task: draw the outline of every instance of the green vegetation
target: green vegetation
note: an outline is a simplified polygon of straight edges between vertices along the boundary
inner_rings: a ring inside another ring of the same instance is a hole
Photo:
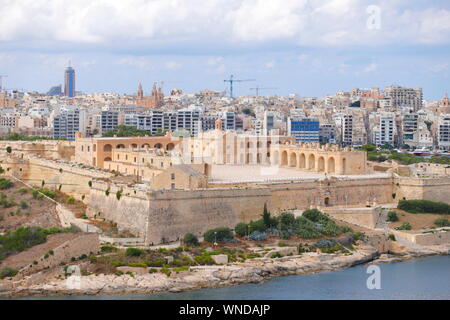
[[[42,194],[37,190],[33,190],[32,193],[33,198],[37,200],[43,200],[44,197],[43,194]]]
[[[0,270],[0,280],[3,279],[11,277],[14,277],[18,272],[18,271],[12,268],[8,267],[5,267]]]
[[[405,222],[399,227],[395,229],[398,230],[412,230],[412,227],[410,223],[409,222]]]
[[[104,133],[102,137],[115,137],[113,136],[122,137],[131,137],[148,136],[152,135],[147,131],[138,129],[132,126],[119,125],[115,130],[111,130]]]
[[[388,239],[392,241],[396,241],[396,238],[394,234],[389,234]]]
[[[434,221],[434,224],[438,226],[439,227],[446,227],[450,226],[450,220],[443,218],[439,218]]]
[[[74,204],[76,200],[74,197],[68,197],[65,201],[66,204]]]
[[[244,237],[248,235],[249,233],[249,228],[248,224],[244,223],[240,223],[235,226],[235,233],[241,237]]]
[[[8,153],[12,153],[12,148],[9,146],[6,147],[6,152]]]
[[[116,192],[116,197],[118,201],[121,199],[123,191],[121,190],[120,190]]]
[[[437,202],[426,200],[401,200],[398,205],[398,209],[400,209],[414,214],[417,213],[422,213],[443,214],[450,214],[450,205],[442,202]]]
[[[218,228],[210,230],[204,233],[204,240],[211,243],[218,242],[227,242],[233,239],[233,234],[230,229],[225,227],[220,227],[222,228]]]
[[[183,241],[183,243],[189,246],[199,246],[199,242],[198,238],[194,235],[190,233],[188,233],[184,236]]]
[[[22,188],[17,190],[14,192],[20,194],[24,194],[28,193],[28,189],[24,188]]]
[[[13,200],[15,199],[8,198],[4,193],[0,192],[0,206],[2,206],[4,208],[11,208],[17,205],[17,203]]]
[[[13,182],[8,179],[2,178],[0,178],[0,190],[3,190],[11,188],[14,185]]]
[[[20,200],[20,208],[23,209],[28,209],[29,207],[28,203],[27,202],[22,200],[21,202]]]
[[[126,256],[137,257],[141,256],[144,252],[142,249],[134,248],[128,248],[126,251]]]
[[[104,253],[116,252],[118,250],[115,246],[107,245],[106,245],[101,247],[101,252]]]
[[[56,192],[48,190],[49,189],[40,189],[39,192],[52,199],[55,199],[57,195]]]
[[[395,222],[399,221],[399,219],[396,212],[394,211],[389,211],[387,217],[387,221],[390,222]]]
[[[29,141],[48,140],[68,140],[65,138],[57,138],[43,137],[31,136],[27,136],[22,134],[16,133],[12,133],[8,135],[3,137],[0,137],[0,140],[7,141]]]
[[[45,243],[48,235],[59,233],[68,232],[73,232],[76,230],[73,228],[61,229],[55,228],[45,229],[38,227],[20,227],[14,231],[10,231],[2,236],[0,234],[0,261],[12,254],[20,252],[39,244]]]

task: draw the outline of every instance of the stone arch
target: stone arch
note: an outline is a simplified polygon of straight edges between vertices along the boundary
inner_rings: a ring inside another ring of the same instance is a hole
[[[330,198],[328,197],[327,196],[324,200],[324,205],[326,206],[330,206]]]
[[[287,166],[288,164],[288,153],[287,151],[283,151],[281,157],[281,166]]]
[[[173,143],[169,143],[166,148],[167,151],[171,151],[174,150],[175,146]]]
[[[106,157],[104,160],[104,162],[112,161],[111,157]]]
[[[164,146],[160,143],[156,143],[158,144],[155,144],[154,148],[158,149],[162,149],[163,147]]]
[[[142,148],[150,148],[151,146],[147,143],[145,144],[144,145],[143,143]]]
[[[308,158],[308,160],[307,169],[312,170],[316,169],[315,168],[315,159],[316,159],[314,154],[310,154]]]
[[[134,149],[138,148],[138,145],[137,144],[133,144],[130,146]]]
[[[110,144],[106,144],[105,146],[104,144],[103,151],[106,152],[111,152],[112,150],[112,145]]]
[[[292,152],[289,157],[289,166],[292,167],[296,167],[297,165],[297,154],[294,152]]]
[[[320,158],[319,156],[317,168],[319,172],[324,172],[325,170],[325,159],[322,155]]]
[[[330,157],[328,160],[328,173],[332,174],[336,172],[336,162],[334,157]]]
[[[118,149],[125,149],[126,148],[124,144],[119,144],[115,147]]]
[[[304,153],[301,153],[299,157],[299,168],[301,169],[305,169],[306,167],[306,157]]]
[[[273,165],[278,165],[279,163],[279,158],[280,156],[278,151],[275,151],[272,158],[273,159],[272,162],[273,160]]]

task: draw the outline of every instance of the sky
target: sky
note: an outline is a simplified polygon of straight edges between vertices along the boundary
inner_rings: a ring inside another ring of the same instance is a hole
[[[172,88],[179,88],[189,93],[207,89],[224,91],[227,87],[223,80],[233,74],[236,79],[256,79],[251,82],[243,82],[235,86],[235,95],[255,94],[250,88],[262,87],[260,94],[286,95],[293,93],[306,97],[319,97],[354,88],[382,87],[394,84],[409,87],[423,87],[425,99],[439,99],[450,90],[450,0],[187,0],[0,0],[0,75],[9,75],[4,81],[4,88],[47,92],[51,86],[63,83],[64,69],[70,61],[77,74],[77,89],[86,93],[103,92],[136,93],[139,81],[148,93],[155,81],[163,82],[166,93]]]

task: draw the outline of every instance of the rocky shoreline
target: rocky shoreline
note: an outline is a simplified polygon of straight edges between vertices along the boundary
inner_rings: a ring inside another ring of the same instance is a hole
[[[323,272],[347,268],[360,264],[368,263],[372,264],[398,262],[425,256],[450,254],[450,246],[435,247],[423,250],[413,250],[397,255],[380,254],[378,250],[370,246],[361,246],[352,255],[312,253],[306,253],[299,256],[294,256],[275,259],[257,259],[244,263],[238,263],[222,266],[191,267],[191,271],[173,273],[169,276],[161,273],[124,275],[93,275],[78,277],[72,276],[65,280],[51,280],[45,283],[28,285],[26,279],[16,282],[0,283],[0,296],[13,298],[27,296],[74,295],[111,295],[134,294],[146,294],[168,292],[180,292],[208,288],[215,288],[248,283],[261,283],[273,277]]]

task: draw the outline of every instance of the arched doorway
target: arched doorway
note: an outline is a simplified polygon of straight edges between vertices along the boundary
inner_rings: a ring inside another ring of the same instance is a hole
[[[104,160],[104,162],[107,162],[112,161],[111,157],[106,157]]]
[[[162,149],[163,148],[162,144],[158,143],[153,147],[157,149]]]
[[[326,206],[330,206],[330,198],[328,197],[327,196],[324,200],[324,205]]]
[[[287,151],[283,151],[281,158],[281,166],[287,166],[288,164],[288,155]]]
[[[169,143],[166,148],[167,151],[171,151],[174,150],[175,146],[173,143]]]
[[[324,157],[320,157],[318,160],[318,171],[320,172],[324,172],[325,170],[325,161]]]
[[[315,158],[314,154],[311,154],[308,158],[308,167],[306,167],[310,170],[314,170],[315,168]]]
[[[290,154],[290,158],[289,165],[291,167],[296,167],[297,165],[297,156],[295,152],[294,152]]]
[[[106,144],[105,146],[104,144],[103,151],[106,152],[111,152],[112,150],[112,145],[108,144]]]
[[[150,148],[150,145],[148,144],[144,144],[143,143],[142,148],[146,149]]]
[[[120,144],[115,147],[118,149],[125,149],[126,148],[125,145],[121,144]]]
[[[335,161],[334,157],[330,157],[328,160],[328,173],[333,174],[335,173]]]
[[[306,157],[304,153],[302,153],[301,155],[300,153],[299,162],[299,168],[301,169],[305,169],[306,167]]]

